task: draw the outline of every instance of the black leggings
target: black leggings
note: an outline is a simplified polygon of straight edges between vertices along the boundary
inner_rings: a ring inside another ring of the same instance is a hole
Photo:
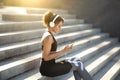
[[[69,72],[70,72],[70,71],[72,67],[72,65],[68,62],[63,61],[61,62],[56,63],[52,61],[53,62],[50,62],[42,61],[40,68],[40,72],[43,76],[54,77],[66,74]]]
[[[92,79],[88,72],[84,69],[83,71],[80,69],[76,70],[73,71],[73,72],[75,79],[76,80],[82,80],[80,79],[87,80],[92,80]]]
[[[62,61],[58,63],[49,63],[51,62],[48,63],[44,61],[42,61],[40,69],[40,72],[43,76],[54,77],[66,74],[72,70],[73,70],[73,75],[74,73],[75,80],[80,80],[82,78],[84,80],[92,80],[89,74],[85,69],[85,67],[83,71],[82,71],[80,67],[82,66],[80,65],[77,67],[70,63],[65,61]]]
[[[77,66],[74,64],[73,63],[70,64],[72,65],[73,74],[74,74],[75,80],[80,80],[83,79],[83,80],[92,80],[92,78],[91,78],[90,74],[87,72],[87,70],[84,68],[84,66],[82,65],[83,63],[82,62],[81,63],[78,63],[79,66]],[[82,64],[81,64],[82,63]]]

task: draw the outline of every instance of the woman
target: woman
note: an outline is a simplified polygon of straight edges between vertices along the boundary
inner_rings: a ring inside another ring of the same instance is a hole
[[[78,60],[74,58],[75,59],[70,59],[62,61],[57,63],[56,61],[55,63],[55,58],[56,58],[62,54],[64,54],[70,51],[71,51],[73,46],[71,45],[67,45],[66,47],[59,51],[57,51],[57,42],[54,37],[53,35],[54,33],[58,33],[61,29],[62,24],[63,26],[64,21],[62,17],[56,14],[54,14],[51,12],[47,12],[43,17],[43,21],[45,26],[47,27],[48,31],[46,31],[42,37],[41,41],[42,47],[42,60],[40,68],[40,72],[43,76],[54,77],[58,76],[63,75],[71,71],[72,69],[76,80],[80,80],[82,78],[85,80],[91,80],[91,78],[87,71],[83,68],[83,70],[81,70],[81,65],[79,61],[80,60]],[[76,63],[77,61],[79,66],[77,66],[73,63],[76,61]],[[75,61],[71,61],[74,60],[75,60]]]

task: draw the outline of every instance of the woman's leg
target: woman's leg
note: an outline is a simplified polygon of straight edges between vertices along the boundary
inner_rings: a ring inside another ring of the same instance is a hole
[[[72,67],[73,75],[74,73],[75,80],[80,80],[82,78],[84,80],[92,80],[91,76],[89,74],[84,67],[82,62],[80,60],[77,64],[79,65],[77,66],[76,67],[75,63],[71,63]]]
[[[48,70],[46,72],[47,75],[45,76],[53,77],[60,76],[68,73],[68,71],[69,73],[72,67],[73,66],[69,63],[64,61],[62,62],[56,63],[49,66],[48,65]]]
[[[73,72],[75,79],[76,80],[81,80],[81,78],[78,71],[76,70],[73,71]]]
[[[74,76],[75,80],[81,80],[81,76],[79,75],[78,68],[74,63],[71,63],[72,67],[71,71],[73,71]]]
[[[79,75],[79,80],[82,78],[84,80],[92,80],[92,79],[88,72],[86,71],[80,58],[71,58],[66,60],[72,64],[72,68],[75,78],[78,78]],[[79,74],[80,75],[77,74],[78,72]],[[77,73],[76,71],[77,69]],[[75,70],[75,74],[74,72]],[[76,75],[78,76],[75,76]]]
[[[81,66],[81,64],[79,64],[79,66],[78,70],[79,74],[83,80],[92,80],[92,79],[90,75],[84,67],[82,71]]]

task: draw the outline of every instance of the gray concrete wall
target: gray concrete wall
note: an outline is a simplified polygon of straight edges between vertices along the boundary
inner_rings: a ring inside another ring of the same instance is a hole
[[[77,14],[78,18],[82,18],[85,19],[86,22],[91,23],[95,26],[93,27],[96,27],[101,28],[103,32],[104,32],[110,33],[110,36],[113,37],[118,37],[120,42],[120,22],[119,24],[120,20],[120,1],[118,0],[91,0],[93,1],[89,0],[71,0],[74,2],[70,2],[70,5],[65,5],[67,6],[63,8],[67,8],[71,13]]]
[[[86,19],[84,20],[88,23],[91,23],[95,26],[93,27],[98,27],[102,29],[103,32],[111,33],[109,34],[113,37],[119,37],[119,41],[120,39],[120,22],[119,24],[120,18],[120,0],[35,0],[32,3],[30,2],[34,0],[21,0],[20,1],[20,2],[17,0],[3,0],[5,6],[6,5],[19,6],[30,7],[34,7],[51,8],[60,8],[69,10],[70,13],[72,13],[76,14],[78,18]]]

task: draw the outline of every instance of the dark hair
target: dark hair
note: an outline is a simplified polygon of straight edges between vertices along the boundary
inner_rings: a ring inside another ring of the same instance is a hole
[[[57,14],[52,13],[54,12],[48,11],[44,14],[43,19],[43,24],[47,27],[51,26],[49,24],[52,20],[53,22],[53,20],[56,16]],[[53,23],[57,24],[61,21],[64,22],[63,18],[60,16],[55,20],[55,22]]]

